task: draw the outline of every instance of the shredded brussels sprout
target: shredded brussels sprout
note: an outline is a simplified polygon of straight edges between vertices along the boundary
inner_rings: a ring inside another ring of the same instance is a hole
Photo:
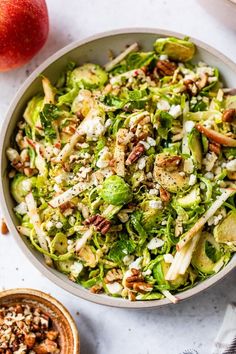
[[[53,266],[72,280],[95,293],[102,293],[132,301],[161,299],[166,297],[174,303],[178,301],[178,293],[190,288],[216,273],[229,262],[236,249],[236,117],[235,90],[225,88],[217,68],[211,67],[207,63],[194,61],[195,45],[187,39],[158,38],[148,52],[143,52],[137,43],[132,44],[110,62],[102,67],[94,62],[79,66],[71,62],[56,83],[51,83],[46,77],[42,77],[43,95],[38,94],[28,102],[22,120],[18,123],[13,143],[7,150],[11,193],[16,202],[14,210],[19,220],[18,232],[43,254],[48,265]]]

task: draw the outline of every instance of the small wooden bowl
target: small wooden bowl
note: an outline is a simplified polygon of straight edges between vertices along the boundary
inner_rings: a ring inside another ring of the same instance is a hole
[[[27,304],[32,307],[38,307],[44,312],[48,313],[56,330],[59,332],[60,340],[59,342],[61,350],[60,354],[80,354],[80,347],[79,334],[75,322],[70,314],[66,308],[57,300],[51,296],[43,292],[37,290],[24,288],[19,288],[17,289],[11,289],[4,291],[0,292],[0,306],[9,306],[17,304]]]

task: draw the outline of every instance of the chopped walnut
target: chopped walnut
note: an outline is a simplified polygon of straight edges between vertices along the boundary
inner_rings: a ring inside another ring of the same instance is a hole
[[[143,145],[144,144],[138,143],[133,149],[129,155],[126,161],[126,165],[130,165],[138,160],[143,154],[145,150],[145,149]]]
[[[85,220],[84,224],[86,225],[90,225],[92,224],[95,226],[96,230],[102,233],[102,234],[106,234],[108,231],[111,225],[111,222],[104,217],[98,214],[97,214],[95,215],[94,215]]]

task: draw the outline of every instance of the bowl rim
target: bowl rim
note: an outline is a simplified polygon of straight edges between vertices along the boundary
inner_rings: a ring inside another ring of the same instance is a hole
[[[73,338],[73,350],[72,354],[79,354],[80,350],[80,340],[79,333],[75,320],[65,306],[58,300],[54,297],[40,290],[38,290],[30,288],[13,288],[11,289],[4,290],[0,292],[0,307],[1,305],[1,301],[5,299],[3,298],[14,297],[14,295],[24,295],[24,299],[31,299],[31,296],[34,296],[38,298],[37,302],[41,304],[41,299],[45,299],[49,304],[49,308],[51,304],[58,308],[64,317],[67,321]]]
[[[33,265],[53,283],[76,296],[88,301],[103,305],[114,307],[139,309],[157,307],[172,304],[168,299],[144,301],[139,301],[131,302],[125,299],[110,297],[106,295],[102,295],[94,294],[76,284],[71,281],[66,282],[51,271],[47,266],[38,259],[35,256],[19,236],[14,223],[9,214],[7,204],[4,195],[3,181],[1,177],[0,186],[0,200],[2,207],[3,213],[10,231],[13,235],[19,247]],[[5,117],[0,134],[0,160],[0,173],[3,177],[2,158],[3,160],[3,144],[7,129],[13,113],[17,104],[30,85],[38,76],[44,70],[55,61],[74,49],[90,42],[104,38],[118,35],[141,34],[151,34],[163,36],[172,36],[182,38],[186,36],[181,33],[157,28],[133,27],[107,31],[87,37],[81,40],[74,41],[56,52],[47,59],[35,70],[31,74],[23,83],[13,98]],[[182,292],[177,295],[179,302],[187,299],[205,290],[216,283],[232,271],[236,266],[236,257],[234,257],[225,268],[216,274],[192,288]],[[197,39],[191,36],[191,40],[199,47],[214,55],[227,66],[236,72],[236,65],[233,61],[216,49]]]

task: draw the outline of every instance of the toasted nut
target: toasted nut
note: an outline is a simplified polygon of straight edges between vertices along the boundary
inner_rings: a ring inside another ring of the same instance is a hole
[[[236,147],[236,139],[233,139],[215,131],[213,129],[209,129],[204,126],[200,124],[196,124],[196,129],[210,139],[216,143],[223,145],[232,147]]]
[[[130,165],[139,159],[140,156],[144,154],[145,149],[143,145],[143,144],[140,143],[136,145],[131,152],[128,157],[126,161],[126,165]]]
[[[58,331],[56,331],[50,330],[52,331],[48,331],[46,335],[49,340],[55,340],[58,336],[59,332],[58,334]]]
[[[7,226],[4,220],[5,219],[1,219],[1,233],[4,235],[6,235],[9,231]]]
[[[172,76],[174,73],[177,67],[175,63],[165,60],[159,60],[157,63],[157,67],[158,71],[161,76]]]
[[[228,123],[232,122],[235,117],[236,113],[236,110],[234,109],[228,109],[224,111],[222,117],[222,121],[224,122],[228,122]]]
[[[194,81],[190,79],[186,80],[185,79],[184,83],[186,90],[189,94],[194,96],[197,95],[199,89],[195,81]]]
[[[211,151],[217,154],[218,155],[220,154],[221,150],[221,148],[219,144],[215,143],[209,143],[208,147],[210,151]]]
[[[34,345],[36,340],[36,335],[33,333],[28,333],[30,334],[25,334],[25,339],[24,337],[25,344],[29,349],[33,348]]]
[[[113,269],[108,271],[106,275],[104,280],[106,284],[107,283],[112,283],[118,280],[122,280],[123,276],[121,269],[117,269],[115,268]]]
[[[136,300],[136,296],[135,295],[132,291],[128,291],[128,299],[131,301],[135,301]]]
[[[98,284],[94,285],[94,286],[90,288],[90,292],[95,293],[93,294],[98,294],[102,292],[103,292],[102,284]]]
[[[98,214],[97,214],[85,220],[84,223],[85,225],[89,225],[93,224],[96,227],[97,231],[101,232],[102,234],[106,234],[108,231],[111,225],[111,222],[102,216]]]
[[[196,80],[196,84],[199,90],[203,89],[207,84],[208,82],[208,75],[205,73],[201,75],[201,79],[197,81]]]
[[[134,283],[133,287],[134,291],[136,291],[140,293],[144,293],[152,291],[153,287],[152,285],[145,282],[137,282],[135,283]]]
[[[182,157],[177,155],[171,156],[169,156],[165,155],[157,160],[157,166],[159,167],[168,169],[169,171],[176,170],[179,166],[182,161]]]
[[[160,197],[163,202],[169,202],[171,198],[171,197],[170,193],[166,190],[164,188],[160,187]]]
[[[234,171],[228,171],[227,173],[227,177],[231,180],[236,181],[236,172]]]

